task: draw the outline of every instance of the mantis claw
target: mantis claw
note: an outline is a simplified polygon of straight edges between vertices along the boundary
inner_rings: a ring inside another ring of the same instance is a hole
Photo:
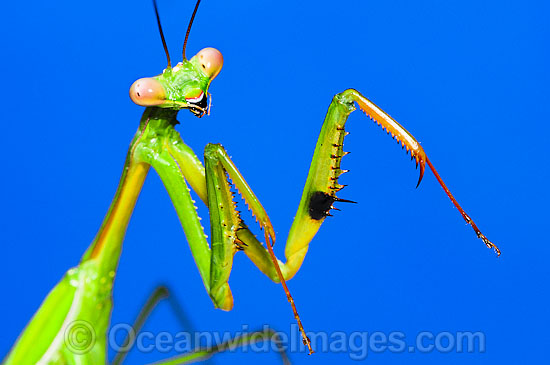
[[[497,255],[497,257],[499,257],[501,253],[500,249],[494,244],[484,235],[480,232],[478,234],[478,238],[480,238],[485,244],[489,249],[493,249]]]
[[[418,188],[423,178],[425,169],[425,164],[423,159],[420,159],[420,173],[417,185],[416,184],[416,188]],[[417,168],[418,166],[418,158],[417,156]]]
[[[263,229],[264,227],[267,234],[268,235],[269,235],[271,243],[271,247],[273,247],[275,243],[275,234],[274,229],[270,222],[268,221],[266,225],[262,225]],[[270,243],[266,241],[266,245],[268,245]]]

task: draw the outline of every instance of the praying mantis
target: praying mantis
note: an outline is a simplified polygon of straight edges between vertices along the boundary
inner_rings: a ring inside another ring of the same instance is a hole
[[[134,204],[146,174],[147,166],[151,165],[160,175],[167,188],[186,231],[193,230],[189,225],[195,224],[194,233],[188,234],[204,284],[215,305],[223,309],[230,309],[233,302],[226,281],[227,271],[215,272],[216,266],[210,264],[205,243],[197,226],[193,205],[185,194],[186,188],[183,177],[210,209],[211,214],[221,214],[216,217],[211,217],[213,229],[230,228],[211,234],[217,243],[227,237],[230,242],[221,244],[221,248],[230,252],[215,254],[224,256],[223,260],[230,259],[237,249],[245,252],[262,271],[275,281],[279,279],[271,260],[270,244],[274,239],[274,230],[265,211],[242,176],[220,146],[209,145],[206,154],[206,179],[201,170],[200,163],[181,141],[175,129],[175,112],[170,109],[188,109],[197,116],[203,116],[210,108],[207,103],[208,87],[221,68],[221,54],[211,49],[206,49],[182,64],[167,68],[158,78],[144,80],[132,87],[131,96],[137,104],[147,107],[138,132],[131,146],[121,185],[109,214],[93,245],[84,257],[77,274],[79,279],[90,276],[88,270],[95,272],[97,267],[87,268],[86,263],[105,258],[108,262],[104,273],[99,279],[105,278],[105,297],[109,297],[110,285],[107,281],[116,266],[124,232]],[[333,205],[346,200],[335,195],[343,185],[337,181],[344,169],[340,169],[340,160],[343,156],[344,120],[354,107],[355,103],[400,140],[420,166],[420,182],[425,164],[432,167],[422,148],[414,138],[379,108],[355,90],[348,90],[337,95],[331,105],[314,156],[309,176],[287,245],[289,254],[280,274],[285,278],[291,278],[299,268],[307,250],[307,245],[328,215]],[[226,207],[231,206],[230,187],[224,179],[226,172],[251,207],[264,230],[264,245],[260,244],[241,224],[233,210]],[[88,353],[94,363],[103,359],[104,351],[95,350]],[[189,81],[177,86],[175,79],[185,79],[189,73],[194,74],[195,84],[191,85]],[[495,248],[485,237],[478,233],[488,246]],[[43,356],[55,356],[46,349]],[[101,326],[105,327],[108,322],[104,317]],[[209,192],[221,191],[219,196]],[[228,261],[224,261],[226,267],[232,264]],[[209,188],[209,176],[213,185]],[[194,246],[199,241],[203,243]],[[161,145],[156,145],[161,140]]]

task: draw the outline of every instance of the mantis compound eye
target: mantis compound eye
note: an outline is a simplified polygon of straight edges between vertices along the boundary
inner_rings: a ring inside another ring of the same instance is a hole
[[[163,87],[160,82],[153,78],[141,78],[133,83],[130,89],[130,97],[133,102],[138,105],[143,106],[154,106],[163,104],[166,100],[166,95]]]
[[[215,78],[219,73],[223,65],[223,57],[220,51],[214,48],[203,48],[196,56],[199,64],[202,70],[211,80]]]

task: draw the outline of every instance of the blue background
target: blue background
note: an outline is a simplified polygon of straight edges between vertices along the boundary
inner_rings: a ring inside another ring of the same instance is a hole
[[[409,129],[420,141],[452,191],[488,237],[498,243],[503,253],[499,259],[466,226],[429,171],[419,189],[415,189],[417,172],[403,151],[364,115],[355,112],[349,119],[345,150],[353,152],[342,163],[352,171],[341,179],[348,186],[340,197],[358,201],[359,205],[346,205],[322,226],[297,277],[288,283],[308,331],[404,332],[410,344],[419,331],[484,331],[486,338],[486,353],[368,353],[371,364],[450,364],[543,363],[549,340],[548,260],[549,96],[549,5],[543,1],[261,1],[206,0],[201,6],[188,45],[189,57],[205,46],[216,46],[225,56],[224,68],[210,89],[213,96],[212,115],[198,120],[183,110],[178,130],[199,155],[207,142],[222,142],[268,211],[278,233],[277,254],[282,257],[285,238],[298,203],[319,129],[332,96],[350,86],[359,89]],[[166,66],[150,1],[65,1],[50,2],[34,1],[4,4],[0,24],[2,36],[2,178],[0,184],[2,262],[0,266],[2,327],[0,354],[5,355],[42,300],[69,267],[74,266],[95,235],[116,188],[128,145],[143,110],[128,99],[128,88],[136,78],[155,75]],[[148,294],[158,283],[168,283],[199,331],[236,331],[268,324],[288,333],[294,321],[281,287],[270,282],[241,254],[236,257],[231,280],[236,308],[230,313],[215,310],[202,285],[173,207],[156,173],[149,174],[129,228],[115,284],[113,323],[131,322]],[[172,57],[177,61],[193,2],[166,0],[159,4]],[[144,328],[154,332],[182,330],[166,302],[160,305]],[[274,354],[236,354],[217,355],[215,363],[279,363]],[[291,354],[294,363],[351,363],[349,353],[319,353],[312,356]],[[130,364],[156,360],[172,354],[132,352],[127,359]]]

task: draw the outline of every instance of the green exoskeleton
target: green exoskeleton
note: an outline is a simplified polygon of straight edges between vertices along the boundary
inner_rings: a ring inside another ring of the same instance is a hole
[[[75,268],[71,268],[46,298],[5,360],[7,364],[54,363],[106,364],[106,338],[112,305],[112,288],[126,230],[137,199],[150,167],[154,168],[163,182],[176,210],[207,292],[216,308],[232,310],[234,297],[228,283],[235,254],[242,250],[262,272],[274,281],[283,284],[302,333],[303,328],[285,283],[300,269],[312,240],[336,202],[350,202],[336,195],[345,186],[339,183],[339,177],[347,171],[340,168],[341,159],[347,153],[343,151],[346,119],[358,107],[404,146],[420,168],[420,184],[426,163],[464,218],[488,247],[500,251],[480,231],[452,196],[416,139],[395,120],[356,90],[348,89],[334,96],[331,102],[315,148],[309,172],[295,218],[287,238],[284,262],[276,259],[271,247],[275,240],[274,230],[266,212],[246,181],[220,144],[207,144],[204,153],[204,165],[194,152],[184,143],[175,128],[177,113],[186,108],[199,119],[209,112],[209,85],[220,72],[223,64],[222,54],[214,48],[205,48],[189,60],[185,58],[185,46],[193,18],[199,5],[198,0],[184,43],[183,61],[172,68],[159,21],[159,28],[168,59],[168,67],[158,76],[140,79],[131,86],[130,97],[138,105],[146,107],[138,129],[130,145],[117,192],[96,237]],[[253,212],[264,232],[264,243],[260,242],[242,221],[233,199],[234,186]],[[76,351],[66,345],[67,330],[76,324],[93,327],[96,339],[89,347]],[[189,186],[209,208],[211,231],[209,245],[192,199]],[[180,363],[199,359],[222,349],[216,348],[180,356],[165,363]],[[304,333],[304,342],[312,350]]]

